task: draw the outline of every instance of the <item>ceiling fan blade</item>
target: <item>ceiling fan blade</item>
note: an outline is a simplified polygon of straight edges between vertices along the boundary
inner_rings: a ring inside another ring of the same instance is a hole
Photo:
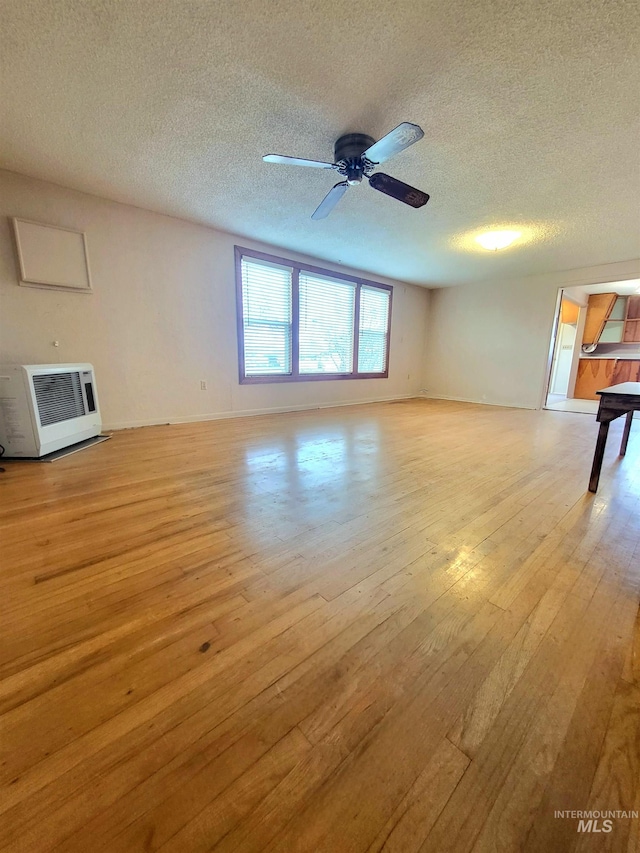
[[[418,125],[407,122],[403,122],[363,152],[363,156],[373,163],[379,164],[387,160],[396,154],[402,151],[421,139],[425,134]]]
[[[290,157],[285,155],[269,154],[262,157],[265,162],[287,165],[293,165],[310,167],[324,169],[331,169],[335,168],[334,164],[318,161],[301,158]]]
[[[312,215],[311,219],[318,220],[327,217],[344,194],[349,186],[347,182],[343,181],[335,185],[328,193]]]
[[[425,205],[431,196],[388,175],[381,173],[376,173],[369,178],[370,185],[375,189],[388,195],[414,208],[419,208]]]

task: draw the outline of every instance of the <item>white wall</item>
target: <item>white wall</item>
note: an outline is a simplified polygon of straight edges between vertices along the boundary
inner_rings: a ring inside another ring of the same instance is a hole
[[[429,296],[425,289],[379,278],[394,285],[389,379],[382,379],[241,386],[238,381],[234,268],[234,243],[278,254],[279,250],[195,224],[115,203],[0,170],[0,362],[37,363],[88,361],[95,365],[103,419],[108,428],[412,396],[421,388],[421,372]],[[10,222],[12,215],[86,231],[94,292],[89,294],[58,292],[19,286]],[[305,260],[303,256],[281,251],[284,256]],[[333,270],[340,267],[306,258]],[[202,379],[208,381],[208,391],[199,390]]]
[[[637,278],[640,274],[640,259],[547,275],[432,290],[425,353],[423,385],[429,396],[536,409],[542,405],[550,364],[550,346],[559,288]]]

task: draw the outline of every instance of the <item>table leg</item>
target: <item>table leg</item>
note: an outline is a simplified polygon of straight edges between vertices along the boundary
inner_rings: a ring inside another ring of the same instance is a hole
[[[596,493],[598,486],[599,478],[605,450],[609,427],[609,422],[602,422],[600,425],[594,456],[588,491]]]
[[[633,410],[630,410],[627,414],[626,418],[626,422],[624,427],[620,450],[620,456],[624,456],[626,452],[627,446],[628,441],[631,429],[633,416]]]

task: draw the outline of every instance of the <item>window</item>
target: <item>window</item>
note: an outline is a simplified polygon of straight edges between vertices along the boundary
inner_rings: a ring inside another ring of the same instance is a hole
[[[290,375],[292,366],[292,301],[291,272],[288,268],[266,263],[256,264],[243,257],[241,265],[242,273],[242,310],[244,321],[244,367],[247,376],[268,375]]]
[[[356,285],[350,282],[338,281],[301,271],[299,275],[299,370],[301,374],[317,373],[326,374],[351,374],[353,370],[353,352]]]
[[[323,379],[384,378],[388,377],[388,358],[392,287],[236,247],[236,261],[240,382],[245,383],[299,381]]]
[[[390,295],[388,291],[368,286],[362,286],[360,296],[359,340],[358,353],[358,371],[366,373],[384,372],[387,354],[388,320],[390,303]]]

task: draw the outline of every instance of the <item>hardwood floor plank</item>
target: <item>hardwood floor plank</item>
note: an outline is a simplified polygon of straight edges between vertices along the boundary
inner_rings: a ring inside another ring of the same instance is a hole
[[[612,712],[595,776],[588,801],[585,806],[586,810],[631,812],[638,809],[638,792],[640,788],[640,705],[640,685],[632,684],[620,679],[614,700]],[[638,816],[634,818],[624,817],[613,819],[611,833],[581,833],[575,846],[576,853],[587,851],[612,851],[623,850],[637,838]]]
[[[588,416],[419,400],[123,431],[104,444],[47,465],[11,463],[0,477],[0,601],[0,850],[4,853],[59,853],[217,850],[221,853],[334,853],[592,850],[636,850],[640,837],[638,820],[620,820],[609,834],[576,833],[575,821],[554,818],[555,809],[638,809],[640,804],[637,696],[640,640],[640,437],[632,433],[624,460],[616,456],[620,425],[614,422],[597,495],[585,492],[597,425]]]
[[[452,741],[469,756],[473,757],[499,713],[501,708],[528,665],[569,595],[580,594],[586,596],[590,595],[589,572],[585,572],[585,566],[597,553],[596,545],[587,544],[587,540],[582,538],[571,554],[571,562],[562,573],[557,573],[518,634],[499,662],[449,734]],[[621,527],[620,519],[613,516],[610,523],[614,536]],[[556,561],[546,564],[545,573],[552,578],[556,566]],[[529,586],[536,588],[535,574]],[[580,551],[584,548],[588,555],[582,558]],[[495,603],[496,595],[490,599]]]
[[[554,696],[560,691],[559,706],[568,725],[567,709],[574,708],[562,700],[562,691],[569,690],[574,696],[582,686],[584,674],[591,663],[591,655],[611,614],[617,597],[606,576],[607,564],[605,559],[595,560],[581,574],[564,606],[547,631],[544,639],[496,717],[493,725],[474,756],[474,760],[423,846],[422,851],[439,851],[445,844],[460,852],[474,849],[491,814],[501,815],[498,803],[520,789],[512,780],[512,767],[534,767],[527,772],[520,770],[517,780],[520,785],[537,783],[536,762],[530,756],[530,750],[540,749],[546,762],[552,757],[552,764],[544,763],[537,768],[540,777],[544,778],[552,769],[558,736],[563,730],[553,709]],[[529,789],[518,801],[525,809],[537,808],[537,802]],[[562,661],[572,660],[571,672],[563,670]],[[525,816],[522,837],[526,838],[530,825]],[[495,835],[486,843],[497,844]],[[532,726],[537,735],[531,739]],[[620,520],[620,529],[624,528],[624,520]]]
[[[560,752],[546,786],[543,798],[534,816],[524,850],[542,852],[555,849],[570,850],[576,841],[576,821],[565,819],[549,819],[558,810],[586,810],[604,740],[611,718],[611,714],[622,665],[625,647],[629,644],[634,628],[635,605],[631,598],[622,595],[616,614],[617,632],[603,633],[601,653],[596,658],[579,699]]]
[[[339,730],[347,730],[353,742],[353,727],[358,734],[350,755],[275,843],[266,849],[283,852],[294,845],[297,850],[337,849],[338,845],[345,850],[360,849],[370,845],[425,766],[438,743],[446,733],[454,709],[463,707],[496,661],[505,645],[513,637],[526,614],[521,612],[506,614],[488,603],[456,634],[454,643],[448,643],[446,630],[441,643],[435,638],[412,662],[420,672],[418,679],[410,666],[406,691],[398,691],[396,683],[388,678],[379,679],[368,694],[339,722]],[[374,724],[365,722],[367,715],[373,716]],[[331,730],[326,737],[335,738],[337,733]],[[402,732],[411,732],[410,738],[403,737]],[[423,657],[428,664],[420,666]]]
[[[425,769],[418,777],[378,836],[369,848],[367,853],[416,853],[432,827],[469,765],[470,759],[466,756],[445,738],[438,747]]]
[[[54,778],[77,764],[87,752],[96,751],[122,736],[127,731],[153,719],[162,709],[171,707],[175,703],[190,697],[195,690],[211,681],[213,675],[209,667],[198,667],[171,681],[148,697],[83,733],[79,738],[72,733],[66,744],[47,756],[44,747],[47,738],[38,739],[33,744],[30,739],[24,741],[24,748],[29,747],[25,757],[20,751],[13,750],[4,754],[2,762],[2,771],[9,784],[0,806],[0,813],[9,808],[16,802],[38,790]],[[238,644],[249,653],[256,642],[282,634],[286,627],[322,605],[323,600],[317,597],[309,599],[279,618],[274,619],[263,630]],[[222,668],[226,663],[232,668],[237,651],[215,657],[217,667]],[[39,763],[34,765],[29,762],[35,750],[41,754]],[[87,703],[86,707],[90,713],[99,713],[99,709]],[[60,721],[59,730],[65,729],[65,719]],[[33,739],[35,733],[32,727],[27,727]]]
[[[542,814],[538,809],[564,741],[579,698],[599,645],[599,639],[593,630],[585,631],[575,655],[576,661],[567,677],[558,684],[546,706],[538,712],[525,741],[485,822],[473,849],[478,852],[491,850],[516,848],[531,830],[536,814]],[[615,611],[615,602],[611,609]],[[597,622],[592,627],[597,628]]]
[[[293,729],[291,733],[276,744],[272,749],[235,783],[225,790],[223,794],[207,806],[193,819],[157,847],[150,847],[148,835],[146,841],[147,849],[157,849],[166,853],[188,850],[192,853],[204,853],[214,847],[218,841],[234,828],[243,817],[251,812],[277,783],[291,771],[311,748],[299,730]],[[154,824],[152,836],[155,842],[157,828]],[[132,849],[127,843],[123,850]]]

